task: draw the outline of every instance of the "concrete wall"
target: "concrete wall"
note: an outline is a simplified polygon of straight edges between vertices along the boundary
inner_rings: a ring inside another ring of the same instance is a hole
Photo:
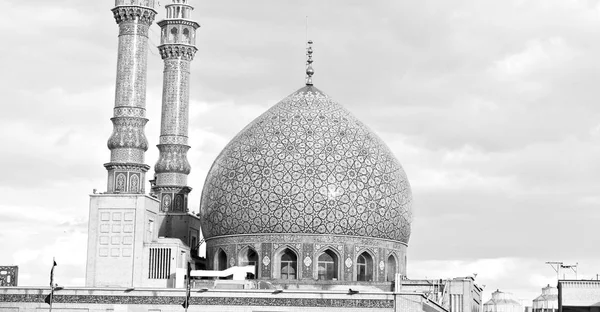
[[[600,307],[600,281],[567,280],[560,280],[558,283],[558,290],[559,310],[566,306],[575,307]]]

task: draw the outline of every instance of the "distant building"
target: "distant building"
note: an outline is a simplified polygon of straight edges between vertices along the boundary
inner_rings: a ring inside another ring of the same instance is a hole
[[[549,285],[545,286],[547,287],[542,288],[542,294],[533,300],[532,308],[533,312],[558,312],[558,289]]]
[[[600,281],[596,280],[592,280],[588,281],[584,280],[558,280],[558,312],[600,312]]]
[[[483,312],[524,312],[523,305],[516,300],[511,293],[502,292],[498,290],[492,293],[492,298],[483,305]]]
[[[0,286],[18,286],[18,266],[0,266]]]
[[[456,277],[458,278],[433,280],[403,280],[399,289],[401,291],[407,291],[420,292],[426,294],[429,299],[436,302],[445,308],[450,312],[481,312],[483,307],[482,302],[482,288],[475,283],[473,277]]]

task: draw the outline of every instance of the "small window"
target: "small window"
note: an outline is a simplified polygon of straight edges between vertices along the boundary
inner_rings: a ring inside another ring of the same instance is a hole
[[[146,242],[150,242],[153,240],[154,232],[154,220],[152,219],[148,219],[147,223],[146,234]]]

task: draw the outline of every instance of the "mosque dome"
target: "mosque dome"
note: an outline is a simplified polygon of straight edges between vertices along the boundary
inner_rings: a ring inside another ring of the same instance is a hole
[[[200,216],[204,237],[208,239],[222,236],[252,234],[307,234],[344,235],[385,239],[407,244],[410,236],[411,216],[411,189],[405,173],[400,164],[382,140],[342,106],[314,86],[308,85],[288,96],[253,121],[232,139],[216,159],[208,174],[202,194]]]

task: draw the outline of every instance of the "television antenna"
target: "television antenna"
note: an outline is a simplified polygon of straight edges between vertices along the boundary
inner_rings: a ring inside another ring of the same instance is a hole
[[[546,264],[550,265],[555,271],[557,274],[557,281],[560,280],[560,274],[562,270],[563,269],[565,269],[570,270],[569,269],[575,273],[575,279],[577,279],[578,263],[577,263],[573,265],[566,265],[562,262],[554,261],[549,261],[551,262],[546,262]],[[565,279],[565,274],[563,271],[563,279]]]

